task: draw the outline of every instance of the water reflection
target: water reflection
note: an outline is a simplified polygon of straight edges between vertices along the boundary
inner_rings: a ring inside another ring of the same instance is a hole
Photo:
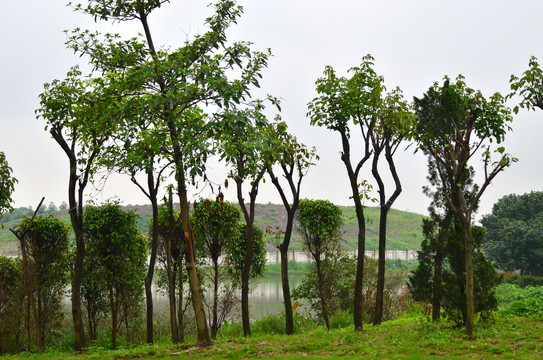
[[[251,319],[253,320],[273,314],[279,313],[284,309],[281,279],[280,277],[268,277],[253,282],[254,284],[253,289],[249,296],[250,312]],[[169,313],[169,305],[167,293],[160,290],[153,288],[153,296],[154,314],[160,317],[165,316]],[[301,284],[302,277],[293,277],[289,279],[291,291],[296,287]],[[234,309],[234,313],[227,319],[230,321],[239,321],[239,312],[240,304]]]

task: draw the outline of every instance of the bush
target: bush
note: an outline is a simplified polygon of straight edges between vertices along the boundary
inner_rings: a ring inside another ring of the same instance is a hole
[[[528,275],[523,275],[508,273],[503,275],[504,282],[517,285],[522,288],[529,286],[533,286],[535,287],[539,286],[543,286],[543,277],[540,277]]]
[[[345,313],[351,313],[353,307],[354,285],[356,270],[356,258],[343,256],[334,261],[325,263],[325,277],[324,288],[329,307],[331,317],[336,316],[343,317]],[[410,300],[404,285],[407,278],[407,271],[404,267],[402,270],[387,271],[385,280],[383,320],[394,319],[408,307]],[[377,274],[377,261],[366,257],[364,271],[364,290],[363,306],[364,312],[363,317],[365,322],[370,322],[374,315]],[[311,263],[300,286],[292,291],[293,299],[307,299],[312,312],[320,318],[320,300],[318,292],[315,264]],[[348,322],[352,325],[351,317]]]
[[[527,286],[525,289],[513,284],[501,284],[496,291],[496,296],[500,310],[503,314],[519,316],[543,316],[543,287],[537,287]]]

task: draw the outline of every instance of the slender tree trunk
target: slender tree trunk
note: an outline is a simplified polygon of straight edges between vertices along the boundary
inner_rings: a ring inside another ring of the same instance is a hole
[[[281,256],[281,273],[282,287],[285,311],[285,332],[288,336],[294,334],[294,325],[292,304],[288,273],[288,251],[292,233],[294,224],[294,219],[299,203],[299,184],[297,189],[294,193],[294,198],[292,206],[290,207],[285,204],[287,211],[287,224],[285,229],[285,233],[283,241],[279,248]]]
[[[178,275],[178,302],[177,306],[178,318],[178,331],[179,329],[178,336],[179,340],[182,344],[184,341],[184,310],[183,303],[184,293],[183,289],[184,283],[183,279],[182,258],[182,253],[180,259]]]
[[[443,263],[444,257],[443,253],[444,249],[445,234],[451,223],[451,216],[448,212],[446,216],[439,224],[439,229],[436,246],[434,260],[434,274],[433,278],[432,301],[432,321],[439,321],[441,312],[442,284]]]
[[[365,221],[362,204],[355,196],[355,207],[358,223],[358,244],[356,276],[355,281],[354,302],[353,306],[354,326],[356,331],[362,331],[363,327],[363,276],[364,272],[365,250]]]
[[[186,259],[185,264],[188,274],[189,284],[194,311],[196,320],[198,344],[202,346],[206,346],[211,345],[211,341],[207,324],[203,299],[200,288],[196,265],[196,258],[194,238],[190,224],[189,211],[189,206],[185,184],[185,179],[183,166],[178,166],[178,187],[180,202],[182,227],[184,232],[186,248]],[[180,149],[177,149],[178,160],[175,164],[182,165]]]
[[[42,298],[42,291],[41,286],[38,286],[37,293],[37,312],[36,321],[37,319],[36,327],[37,341],[38,349],[40,352],[44,350],[44,322]]]
[[[244,265],[242,270],[241,279],[242,282],[241,287],[242,293],[241,298],[242,320],[244,336],[247,336],[251,334],[250,324],[249,303],[249,289],[250,271],[252,262],[254,243],[254,229],[252,221],[251,223],[247,223],[247,251],[245,256]]]
[[[286,323],[285,326],[285,333],[288,335],[292,335],[294,332],[294,328],[293,313],[291,296],[289,283],[288,272],[288,246],[280,246],[281,264],[281,273],[282,287],[284,303]]]
[[[315,261],[317,270],[319,293],[321,304],[323,319],[325,323],[328,330],[332,329],[331,328],[326,300],[326,298],[324,294],[324,283],[321,264],[320,255],[319,257],[315,257]]]
[[[114,290],[112,286],[110,286],[109,293],[109,298],[111,315],[112,327],[112,333],[111,337],[112,343],[112,349],[116,349],[116,345],[117,329],[118,328],[117,321],[118,320],[117,307],[115,303],[114,292]]]
[[[473,241],[471,228],[471,224],[468,219],[468,221],[464,221],[465,243],[465,257],[466,279],[466,294],[467,298],[466,319],[466,335],[471,339],[473,339],[473,332],[475,312],[474,303],[474,281],[473,258]]]
[[[146,310],[146,341],[149,345],[153,343],[153,302],[152,285],[157,254],[158,240],[158,203],[156,193],[154,190],[154,179],[151,171],[148,175],[149,192],[152,208],[152,220],[151,251],[147,275],[145,279]]]
[[[173,344],[179,344],[177,319],[176,306],[176,297],[175,292],[176,288],[175,283],[175,273],[174,266],[172,259],[172,251],[175,233],[175,221],[173,218],[173,202],[171,189],[170,187],[169,198],[170,229],[166,241],[166,268],[168,280],[168,298],[169,302],[170,324],[171,338]]]
[[[165,121],[168,128],[172,143],[177,179],[177,186],[180,203],[181,220],[185,238],[186,245],[186,260],[185,264],[188,274],[189,284],[196,321],[198,344],[206,346],[211,344],[205,313],[204,305],[197,276],[194,239],[190,224],[189,207],[186,188],[185,169],[183,159],[183,152],[180,142],[181,140],[174,119],[174,115],[169,103],[164,103],[164,109]],[[142,7],[140,10],[140,20],[142,24],[151,54],[155,63],[157,60],[157,55],[154,47],[149,25],[147,21],[147,15]],[[165,82],[157,66],[155,67],[158,78],[158,82],[162,94],[166,95],[167,91]]]
[[[212,319],[211,334],[211,338],[214,339],[216,338],[218,330],[218,302],[219,280],[219,272],[218,259],[214,258],[213,260],[214,272],[214,277],[213,300]]]
[[[380,209],[379,236],[379,251],[377,286],[375,315],[374,313],[373,325],[381,324],[383,320],[384,293],[385,281],[386,246],[386,237],[387,217],[389,208],[385,205],[382,205]]]

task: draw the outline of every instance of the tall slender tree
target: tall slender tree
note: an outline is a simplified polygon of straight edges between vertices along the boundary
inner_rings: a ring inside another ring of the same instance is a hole
[[[454,84],[446,77],[442,86],[436,83],[420,98],[415,98],[415,111],[417,118],[413,136],[420,149],[433,158],[441,184],[442,193],[448,207],[455,215],[460,222],[464,231],[467,310],[466,333],[472,339],[475,310],[473,266],[473,247],[472,218],[481,197],[494,178],[517,159],[504,152],[505,148],[499,145],[504,139],[512,118],[509,109],[504,105],[505,99],[498,92],[487,99],[479,92],[468,87],[460,75]],[[476,154],[481,154],[484,178],[478,189],[472,196],[468,196],[466,179],[466,175]],[[497,156],[498,160],[492,161],[492,155]]]
[[[251,88],[258,85],[261,69],[266,66],[269,53],[253,52],[247,42],[227,43],[226,31],[241,15],[242,9],[231,0],[218,0],[214,7],[214,14],[206,20],[207,32],[190,39],[177,49],[170,51],[156,47],[148,18],[167,1],[163,0],[144,1],[140,0],[123,1],[105,0],[96,0],[74,5],[75,9],[91,15],[96,19],[118,22],[138,20],[142,27],[144,36],[123,41],[119,36],[108,34],[103,36],[86,31],[76,30],[70,35],[69,44],[77,53],[90,55],[90,62],[98,72],[104,74],[115,73],[118,82],[114,84],[118,93],[136,95],[133,101],[143,101],[160,126],[168,130],[171,144],[171,157],[175,169],[182,224],[186,245],[186,265],[198,332],[198,344],[211,344],[196,268],[194,239],[190,225],[187,187],[192,177],[204,176],[206,159],[209,154],[209,142],[202,140],[202,136],[209,138],[213,132],[206,126],[211,124],[193,110],[199,106],[215,105],[213,108],[227,108],[249,97]]]
[[[71,270],[71,290],[72,310],[75,338],[75,351],[82,351],[85,346],[85,339],[81,306],[81,286],[85,248],[83,236],[83,206],[85,189],[96,169],[97,160],[103,153],[105,143],[110,137],[115,126],[115,107],[116,103],[104,86],[102,79],[82,79],[82,72],[75,66],[68,73],[64,81],[57,80],[44,85],[44,91],[40,96],[40,107],[36,112],[37,116],[43,118],[47,123],[46,128],[68,158],[69,165],[68,199],[70,219],[75,236],[76,252],[73,266]]]
[[[251,335],[249,311],[249,286],[251,267],[253,260],[254,238],[255,205],[260,184],[266,173],[269,164],[273,163],[271,147],[266,138],[266,129],[269,125],[266,118],[261,111],[260,105],[243,109],[235,109],[224,114],[223,127],[222,133],[220,138],[221,156],[231,168],[229,176],[235,181],[238,201],[246,224],[246,232],[247,236],[245,260],[241,273],[241,310],[244,335]],[[248,186],[249,202],[247,204],[244,195],[244,188]]]
[[[293,312],[288,273],[288,252],[294,226],[295,215],[300,201],[301,183],[310,166],[314,165],[314,161],[318,159],[315,148],[308,149],[305,145],[298,142],[296,138],[288,133],[286,123],[278,121],[269,128],[274,134],[271,138],[277,140],[277,162],[274,166],[270,165],[267,170],[273,184],[277,190],[287,213],[287,221],[285,230],[280,233],[283,235],[283,240],[278,246],[281,258],[281,276],[282,288],[285,312],[285,333],[291,336],[294,332]],[[286,182],[286,191],[282,185],[283,182]],[[287,193],[292,197],[290,201]],[[284,178],[282,182],[279,178]]]
[[[400,89],[397,88],[382,97],[382,101],[372,121],[368,126],[373,126],[372,139],[373,154],[372,159],[372,173],[378,187],[380,211],[379,226],[379,242],[378,271],[376,297],[376,305],[373,322],[374,325],[380,324],[383,320],[385,276],[386,246],[387,218],[389,210],[402,191],[401,181],[397,172],[394,159],[394,155],[402,142],[409,133],[412,116],[410,105],[404,100]],[[383,154],[388,165],[389,173],[394,183],[394,191],[387,199],[384,179],[379,167],[379,162]]]
[[[337,132],[340,136],[342,146],[341,159],[346,168],[356,212],[358,228],[357,252],[358,252],[353,311],[355,330],[363,330],[363,281],[366,232],[366,223],[363,200],[366,193],[365,182],[362,178],[361,171],[364,165],[371,159],[372,151],[372,139],[374,130],[375,116],[382,103],[383,79],[373,70],[373,58],[368,54],[362,60],[360,66],[351,68],[349,72],[353,74],[350,78],[338,77],[334,69],[330,66],[325,67],[324,76],[316,81],[316,88],[318,95],[308,106],[311,125],[318,125]],[[361,155],[356,158],[352,155],[351,148],[353,144],[351,138],[352,126],[358,127],[362,138],[362,142],[355,144],[361,148]]]

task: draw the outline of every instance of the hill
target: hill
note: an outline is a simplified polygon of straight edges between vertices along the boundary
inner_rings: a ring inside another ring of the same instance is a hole
[[[392,209],[388,216],[387,248],[400,250],[411,249],[419,249],[422,239],[421,226],[423,215]],[[256,213],[255,224],[265,229],[268,225],[273,228],[278,226],[284,229],[286,225],[286,214],[282,205],[272,204],[256,204]],[[14,219],[12,215],[7,222],[3,219],[0,223],[4,224],[4,229],[0,229],[0,255],[15,255],[19,251],[15,236],[8,229],[17,226],[19,219]],[[357,224],[354,207],[342,206],[341,208],[345,217],[344,236],[344,250],[356,250]],[[371,207],[364,210],[367,220],[367,230],[366,249],[371,250],[378,248],[379,207]],[[134,211],[139,215],[138,226],[143,233],[147,232],[148,225],[151,218],[151,205],[126,205],[125,209]],[[291,248],[295,250],[302,250],[299,233],[294,233]],[[60,217],[69,223],[68,211],[53,212],[54,216]],[[273,239],[268,235],[269,249],[274,249]]]

